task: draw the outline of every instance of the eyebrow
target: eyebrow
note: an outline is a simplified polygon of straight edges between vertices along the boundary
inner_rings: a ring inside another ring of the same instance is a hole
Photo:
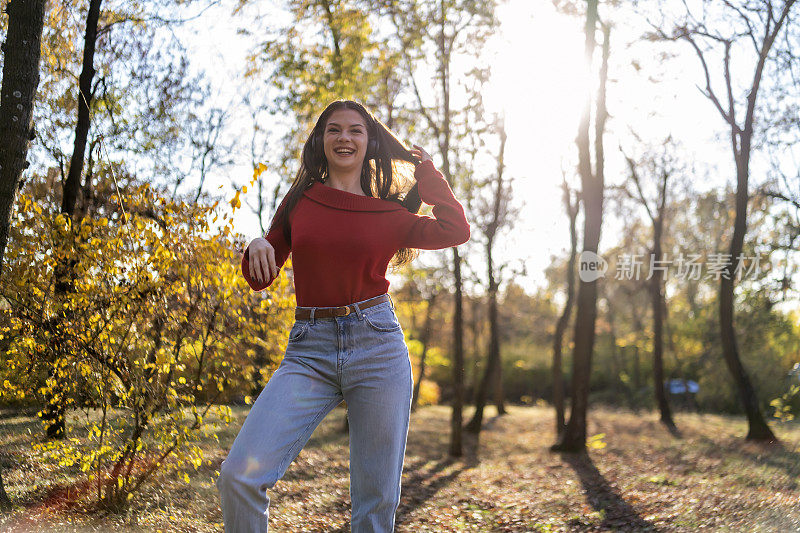
[[[356,124],[352,124],[351,127],[365,127],[363,123],[354,123]],[[340,124],[334,122],[330,122],[329,124],[328,122],[328,126],[337,126],[341,127]]]

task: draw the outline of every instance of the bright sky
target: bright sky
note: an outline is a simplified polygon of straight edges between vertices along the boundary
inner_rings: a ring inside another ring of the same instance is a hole
[[[523,205],[520,221],[498,250],[507,259],[525,260],[529,275],[515,279],[529,291],[544,283],[543,272],[555,256],[565,255],[569,243],[567,219],[563,209],[560,186],[564,169],[571,184],[577,185],[575,136],[581,107],[583,62],[583,21],[557,14],[549,1],[509,0],[500,9],[501,30],[486,49],[493,63],[493,79],[485,98],[491,111],[505,110],[508,138],[506,150],[507,176],[515,180],[516,197]],[[630,20],[618,22],[611,35],[611,77],[608,88],[609,119],[606,137],[606,183],[619,183],[625,176],[625,165],[617,143],[630,153],[634,144],[630,142],[629,124],[642,137],[659,146],[670,132],[686,147],[686,157],[695,163],[718,167],[717,181],[694,182],[699,191],[732,183],[734,174],[728,143],[713,138],[725,131],[723,121],[696,86],[705,84],[697,57],[686,42],[667,47],[678,56],[667,61],[656,54],[667,45],[642,43],[629,46],[648,25],[631,11]],[[219,103],[240,101],[243,94],[258,88],[241,85],[244,59],[252,41],[234,33],[239,22],[230,18],[230,5],[209,11],[196,25],[197,35],[191,39],[201,66],[219,89]],[[232,133],[242,139],[241,165],[210,181],[214,190],[221,183],[224,190],[249,182],[252,172],[248,151],[252,123],[245,110],[233,108],[242,116],[232,116]],[[244,209],[237,211],[236,229],[251,239],[260,234],[256,217]],[[601,250],[616,242],[623,223],[609,219],[603,223]],[[638,71],[631,66],[634,59],[642,66]],[[655,76],[661,81],[654,83],[648,77]]]

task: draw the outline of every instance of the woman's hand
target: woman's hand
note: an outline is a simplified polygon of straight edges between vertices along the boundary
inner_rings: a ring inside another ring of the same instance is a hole
[[[409,151],[415,156],[419,158],[417,165],[422,163],[427,160],[431,160],[431,156],[421,147],[417,144],[412,145],[415,149]]]
[[[266,239],[260,237],[253,240],[249,245],[249,266],[251,278],[261,283],[263,283],[277,276],[277,271],[274,248]]]

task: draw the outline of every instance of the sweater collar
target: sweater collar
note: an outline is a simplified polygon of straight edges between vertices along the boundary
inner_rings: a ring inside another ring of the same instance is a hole
[[[339,209],[351,211],[369,211],[367,212],[402,210],[403,206],[396,202],[373,197],[364,196],[337,189],[323,184],[319,182],[314,182],[310,187],[305,190],[303,194],[310,199],[327,206]]]

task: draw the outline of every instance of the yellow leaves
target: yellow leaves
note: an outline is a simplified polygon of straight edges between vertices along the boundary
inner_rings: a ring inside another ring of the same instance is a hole
[[[440,400],[440,396],[441,392],[438,384],[428,379],[424,379],[420,384],[420,388],[418,402],[420,406],[427,405],[436,405]]]
[[[253,180],[252,178],[251,184],[256,182],[255,181],[267,170],[267,166],[263,163],[259,163],[254,169],[253,176]]]
[[[229,202],[231,206],[232,206],[234,210],[240,207],[241,207],[241,203],[240,196],[241,191],[237,191],[233,199]]]
[[[54,220],[56,228],[65,231],[71,227],[71,218],[67,216],[63,213],[58,213]]]
[[[18,197],[18,208],[22,211],[27,211],[31,208],[32,204],[30,197],[21,193]]]
[[[89,377],[93,372],[92,368],[87,363],[83,362],[79,362],[78,365],[79,371],[83,377]]]
[[[800,393],[800,386],[798,385],[792,384],[787,392],[780,397],[770,401],[770,406],[772,406],[774,410],[773,416],[784,422],[788,422],[794,420],[794,415],[792,411],[792,398]]]
[[[605,433],[601,433],[592,436],[588,438],[586,444],[588,448],[593,449],[601,449],[606,447],[606,443],[602,440],[606,435]]]
[[[8,247],[9,283],[17,293],[23,308],[53,325],[43,329],[9,304],[3,306],[1,333],[8,345],[0,369],[3,400],[43,395],[59,390],[61,404],[69,406],[84,394],[108,408],[108,421],[102,427],[100,409],[91,411],[91,422],[81,419],[67,423],[79,429],[82,438],[53,448],[51,465],[70,465],[114,483],[106,474],[129,444],[134,421],[148,409],[148,425],[130,457],[135,460],[161,453],[180,440],[174,454],[198,467],[203,463],[200,451],[183,456],[185,444],[213,425],[232,422],[231,411],[222,409],[220,417],[203,415],[206,401],[226,401],[247,381],[252,339],[275,361],[280,350],[279,333],[286,330],[294,304],[290,278],[284,277],[263,295],[244,290],[236,249],[241,236],[236,230],[225,197],[210,206],[191,205],[160,196],[156,190],[132,186],[122,194],[127,217],[112,208],[102,217],[89,215],[76,224],[37,198],[19,195],[18,212],[20,239],[12,239]],[[70,293],[53,299],[54,272],[63,257],[75,260]],[[241,207],[241,195],[255,188],[250,184],[236,193],[231,206]],[[224,217],[229,225],[209,227],[208,220]],[[124,500],[133,484],[129,478],[118,496]],[[272,364],[258,369],[265,380],[274,370]],[[262,164],[253,169],[255,179],[268,168]],[[52,370],[58,380],[43,381]],[[207,357],[198,373],[200,353]],[[186,414],[196,401],[198,406],[190,415]]]

